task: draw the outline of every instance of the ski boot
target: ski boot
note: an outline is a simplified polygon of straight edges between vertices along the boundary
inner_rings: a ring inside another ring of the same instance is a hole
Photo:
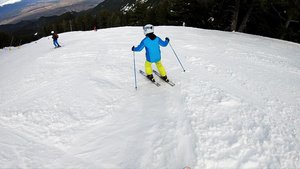
[[[169,82],[169,78],[168,80],[167,76],[163,76],[161,77],[164,81]]]
[[[155,82],[155,80],[153,76],[153,74],[149,74],[151,75],[147,75],[148,80],[149,79],[153,82]]]

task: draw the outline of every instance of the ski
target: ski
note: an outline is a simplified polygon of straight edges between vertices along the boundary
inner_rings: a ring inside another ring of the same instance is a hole
[[[175,82],[174,84],[173,82],[169,80],[168,82],[165,81],[160,74],[160,73],[155,70],[153,70],[154,73],[162,79],[163,79],[163,81],[167,83],[171,86],[173,86],[171,87],[175,86]]]
[[[158,87],[161,85],[157,82],[154,82],[147,78],[147,75],[144,71],[140,70],[138,71],[143,75],[150,81],[156,85]]]

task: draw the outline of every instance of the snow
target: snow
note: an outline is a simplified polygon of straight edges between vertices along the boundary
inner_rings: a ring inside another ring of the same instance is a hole
[[[125,13],[131,10],[134,6],[134,4],[131,4],[131,5],[128,3],[123,7],[122,8],[120,11],[123,11],[121,12]]]
[[[162,48],[162,62],[170,79],[177,84],[173,87],[155,78],[162,85],[158,88],[137,72],[137,90],[135,90],[132,45],[137,46],[144,37],[142,27],[124,27],[94,31],[61,33],[58,42],[64,47],[53,50],[52,38],[47,37],[11,50],[7,48],[0,50],[0,168],[99,168],[103,169],[118,168],[136,168],[151,169],[156,168],[181,169],[187,166],[193,169],[224,168],[240,169],[259,168],[300,168],[300,120],[300,61],[299,57],[300,45],[284,41],[233,32],[225,32],[184,27],[160,26],[155,28],[155,33],[163,39],[169,37],[171,43],[187,72],[183,72],[170,46]],[[135,54],[137,70],[144,69],[145,56],[143,51]]]

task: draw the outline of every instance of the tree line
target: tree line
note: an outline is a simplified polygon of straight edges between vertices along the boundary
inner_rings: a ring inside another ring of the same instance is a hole
[[[50,35],[52,30],[58,33],[73,31],[83,31],[92,30],[96,27],[98,29],[122,26],[141,26],[150,23],[154,25],[171,25],[180,26],[184,24],[187,26],[207,29],[211,29],[227,31],[235,31],[264,36],[296,42],[300,42],[300,0],[160,0],[150,6],[148,3],[144,3],[142,0],[138,0],[129,10],[123,11],[116,11],[102,10],[95,13],[88,11],[75,17],[71,12],[63,14],[63,19],[53,22],[41,27],[37,36],[31,35],[25,35],[15,38],[18,39],[23,38],[22,43],[26,43],[33,40]],[[5,39],[9,42],[12,35],[8,35],[0,32],[0,36],[1,40],[0,47],[4,45],[9,46],[1,39]],[[12,46],[20,45],[16,39]]]

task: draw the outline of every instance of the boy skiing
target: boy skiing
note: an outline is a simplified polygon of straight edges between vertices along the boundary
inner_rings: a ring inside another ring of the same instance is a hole
[[[155,63],[158,70],[163,79],[167,82],[169,82],[166,72],[161,62],[161,57],[160,46],[165,47],[167,46],[170,40],[166,37],[164,42],[161,38],[160,38],[154,34],[154,26],[150,24],[146,24],[143,28],[145,36],[146,36],[137,47],[133,46],[131,51],[135,51],[139,52],[144,48],[146,48],[146,54],[145,69],[147,76],[151,81],[155,82],[152,71],[152,66],[151,68],[152,63]]]
[[[55,47],[55,48],[60,47],[61,47],[57,41],[58,37],[58,35],[53,31],[51,31],[53,42],[53,43]]]

